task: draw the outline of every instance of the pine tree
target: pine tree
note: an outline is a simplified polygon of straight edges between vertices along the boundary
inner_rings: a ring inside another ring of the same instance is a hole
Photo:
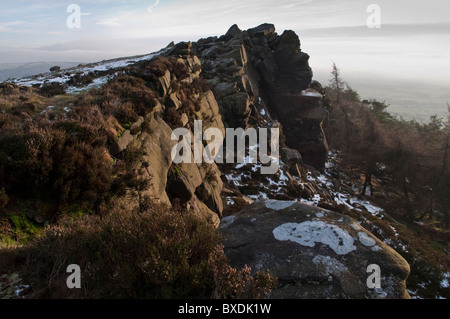
[[[340,75],[340,71],[337,67],[335,62],[333,62],[333,65],[331,73],[332,77],[330,79],[330,86],[336,93],[336,101],[335,101],[338,105],[340,102],[340,97],[345,85],[345,83],[342,79]]]

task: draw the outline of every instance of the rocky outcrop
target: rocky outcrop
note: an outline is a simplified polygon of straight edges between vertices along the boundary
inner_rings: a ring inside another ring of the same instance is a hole
[[[203,39],[193,44],[193,50],[199,54],[205,67],[205,76],[209,81],[218,100],[224,120],[229,127],[245,127],[254,111],[263,104],[267,106],[270,111],[273,120],[278,120],[282,124],[287,146],[299,150],[305,162],[317,168],[323,168],[327,157],[328,149],[325,135],[322,128],[322,124],[327,115],[326,102],[322,94],[310,86],[313,77],[313,73],[309,65],[309,55],[301,51],[299,38],[293,31],[287,30],[281,35],[277,35],[274,25],[270,24],[264,24],[243,32],[235,25],[231,27],[225,35],[219,38],[213,38]]]
[[[147,197],[156,202],[162,203],[170,206],[176,202],[190,209],[217,227],[223,208],[221,193],[223,185],[220,171],[215,163],[188,163],[174,164],[171,152],[178,142],[171,139],[174,128],[186,128],[194,137],[194,120],[202,120],[203,132],[210,127],[218,128],[225,137],[225,128],[218,104],[212,91],[205,89],[196,89],[192,83],[199,78],[201,71],[201,62],[196,56],[190,53],[191,43],[181,43],[171,47],[165,55],[166,59],[162,64],[169,63],[167,58],[171,59],[171,63],[176,65],[182,76],[178,77],[169,68],[163,72],[161,76],[152,78],[149,86],[157,93],[158,97],[154,102],[155,106],[144,117],[140,116],[136,122],[130,124],[130,128],[122,133],[110,146],[109,151],[112,156],[120,158],[124,152],[133,152],[141,154],[128,169],[140,181],[149,181],[140,185],[137,189],[129,190],[126,196],[125,205],[131,209],[136,209],[140,199]]]
[[[279,285],[272,293],[271,298],[310,298],[314,299],[337,298],[409,298],[406,288],[406,280],[410,271],[408,263],[391,248],[379,240],[349,217],[334,212],[295,202],[269,200],[258,201],[236,214],[223,219],[219,228],[220,233],[224,236],[225,251],[234,266],[242,267],[247,264],[255,270],[266,269],[278,277]],[[367,283],[372,281],[372,265],[380,266],[380,288],[369,288]]]
[[[303,91],[309,88],[313,74],[308,62],[309,55],[301,51],[299,37],[292,31],[285,31],[280,37],[271,31],[259,33],[259,36],[253,37],[249,43],[250,48],[248,51],[255,68],[259,72],[261,89],[266,93],[267,103],[272,115],[278,119],[283,126],[287,145],[300,151],[305,162],[316,167],[323,167],[327,154],[327,145],[325,136],[322,129],[322,122],[327,114],[323,106],[321,95],[305,95]]]
[[[207,80],[211,87],[218,102],[222,116],[226,126],[234,128],[241,127],[247,127],[248,122],[257,101],[254,89],[253,84],[249,78],[247,51],[242,41],[237,38],[241,33],[240,29],[235,24],[229,30],[223,38],[229,40],[224,44],[216,38],[210,38],[199,41],[193,45],[194,49],[200,56],[203,66],[203,77]]]

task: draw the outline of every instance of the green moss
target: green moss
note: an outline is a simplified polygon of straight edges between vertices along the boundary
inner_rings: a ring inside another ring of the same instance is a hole
[[[0,233],[0,248],[7,247],[16,244],[16,241],[12,238],[11,237]]]
[[[133,123],[130,122],[123,124],[123,126],[125,129],[126,130],[131,128],[132,124]]]
[[[179,167],[175,164],[173,164],[170,169],[169,172],[169,176],[173,178],[179,178],[181,175],[181,171]]]
[[[67,209],[67,212],[70,216],[74,218],[81,217],[85,215],[90,213],[92,211],[87,211],[77,204],[72,204],[74,205],[70,205]]]
[[[30,239],[36,237],[40,235],[44,227],[38,226],[31,221],[26,217],[24,213],[19,214],[8,214],[8,218],[12,226],[16,236],[19,242],[24,243],[28,243]]]
[[[119,133],[115,140],[116,141],[120,139],[126,131],[125,127],[124,129],[123,127],[119,132]]]

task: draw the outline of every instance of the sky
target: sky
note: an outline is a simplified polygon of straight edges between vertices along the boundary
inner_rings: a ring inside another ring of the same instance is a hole
[[[381,94],[394,104],[429,100],[432,109],[441,107],[446,110],[446,102],[450,100],[450,1],[446,0],[277,0],[127,0],[49,0],[45,1],[27,0],[0,0],[0,63],[36,62],[41,61],[92,62],[124,56],[130,56],[157,51],[171,42],[186,41],[225,34],[228,28],[235,23],[244,30],[266,22],[275,24],[278,34],[288,29],[293,30],[298,34],[302,43],[302,50],[311,56],[310,63],[317,80],[327,83],[333,61],[338,65],[344,79],[354,88],[365,95]],[[66,21],[75,12],[66,10],[70,4],[75,4],[81,9],[79,28],[70,28]],[[375,11],[368,10],[373,3],[379,10],[379,20],[374,18]],[[370,28],[368,22],[379,24],[379,28]]]

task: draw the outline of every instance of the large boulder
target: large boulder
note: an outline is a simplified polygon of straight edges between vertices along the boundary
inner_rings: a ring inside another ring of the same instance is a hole
[[[131,134],[130,130],[126,130],[121,136],[117,138],[115,142],[111,145],[110,150],[111,155],[115,156],[124,151],[127,147],[133,140],[134,138]]]
[[[238,35],[242,32],[239,28],[237,24],[234,24],[234,25],[230,27],[228,31],[226,32],[225,37],[225,38],[229,39],[234,37]]]
[[[409,298],[406,288],[406,280],[410,271],[409,265],[398,253],[375,237],[351,218],[334,212],[296,202],[266,200],[268,201],[258,201],[234,215],[223,218],[218,230],[224,238],[225,251],[233,266],[242,267],[247,265],[256,270],[266,269],[278,277],[279,285],[272,293],[271,298],[279,299],[290,298],[334,299],[347,298],[355,299],[376,298]],[[372,282],[371,273],[374,264],[381,268],[380,277],[381,288],[369,288],[368,282]]]
[[[256,37],[261,36],[265,36],[276,33],[275,32],[275,27],[273,24],[265,23],[263,24],[262,24],[257,27],[249,29],[248,32],[251,35],[249,36],[254,36]]]

